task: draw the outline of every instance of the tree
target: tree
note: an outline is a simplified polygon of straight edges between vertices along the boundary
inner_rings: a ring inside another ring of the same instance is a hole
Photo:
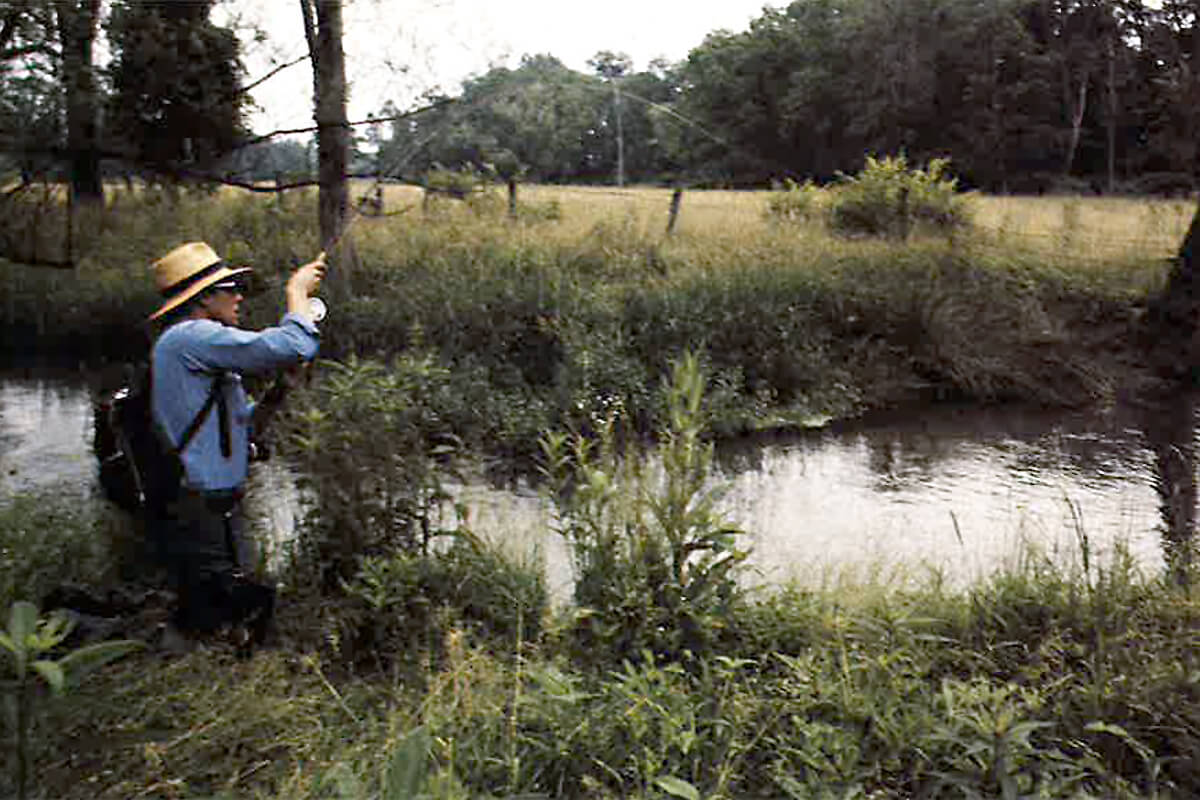
[[[235,177],[250,181],[273,181],[282,177],[290,180],[307,178],[312,175],[314,165],[310,162],[308,148],[305,143],[291,139],[282,139],[275,141],[264,141],[237,150],[229,165],[229,171]]]
[[[113,92],[109,104],[110,138],[129,162],[176,177],[198,170],[210,170],[218,160],[230,153],[245,135],[244,114],[246,99],[242,91],[238,40],[231,30],[214,25],[209,18],[213,0],[180,3],[167,0],[123,0],[115,4],[107,30],[114,56],[109,72]]]
[[[453,104],[443,97],[427,111],[393,123],[390,137],[382,144],[385,154],[381,159],[389,175],[418,174],[436,165],[488,169],[492,167],[509,175],[520,173],[538,181],[560,181],[601,176],[608,165],[603,156],[605,135],[601,124],[607,91],[597,79],[568,69],[559,60],[547,55],[526,56],[517,70],[498,67],[464,83],[462,94]]]
[[[587,62],[597,74],[610,84],[613,94],[613,109],[615,117],[616,154],[616,181],[618,186],[623,186],[625,177],[624,146],[620,85],[620,79],[628,73],[633,63],[627,54],[604,50],[597,53]]]
[[[47,144],[58,142],[62,129],[62,104],[56,65],[58,52],[51,34],[55,29],[53,12],[46,3],[12,2],[0,18],[0,150],[5,156],[5,172],[16,169],[26,183],[50,168],[55,154],[48,151]]]
[[[320,236],[322,248],[333,256],[332,250],[344,231],[349,204],[346,172],[349,156],[350,131],[346,115],[347,91],[342,35],[342,0],[300,0],[306,38],[312,63],[314,92],[314,120],[317,126]]]
[[[99,136],[99,103],[93,63],[93,47],[99,26],[101,0],[55,0],[54,6],[61,48],[61,75],[65,98],[67,142],[72,197],[75,201],[102,205],[104,196],[100,167]]]

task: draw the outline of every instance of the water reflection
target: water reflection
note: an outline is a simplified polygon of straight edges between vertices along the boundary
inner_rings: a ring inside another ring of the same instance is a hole
[[[929,407],[918,412],[884,414],[804,435],[722,449],[720,462],[731,485],[730,512],[752,536],[759,577],[769,583],[793,577],[828,579],[830,572],[882,568],[921,576],[929,568],[958,583],[971,581],[1033,550],[1059,562],[1077,562],[1088,548],[1092,557],[1108,557],[1117,546],[1127,547],[1145,566],[1156,569],[1162,562],[1155,537],[1157,505],[1152,482],[1153,462],[1133,411],[1122,408],[1106,414],[1057,413],[1035,408],[983,408]]]
[[[92,482],[94,467],[89,447],[91,432],[91,408],[88,391],[78,373],[40,371],[5,374],[0,381],[0,496],[52,487],[68,487],[74,491],[86,491]]]

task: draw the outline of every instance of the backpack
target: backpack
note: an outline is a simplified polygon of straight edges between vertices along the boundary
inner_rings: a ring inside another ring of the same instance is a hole
[[[151,387],[152,379],[150,367],[142,364],[122,387],[101,397],[94,405],[94,435],[93,448],[98,461],[99,481],[105,497],[125,511],[159,513],[178,496],[184,473],[180,455],[192,440],[214,405],[218,406],[221,417],[223,450],[228,446],[228,416],[222,391],[223,373],[216,375],[204,405],[186,428],[177,447],[172,446],[153,418]]]

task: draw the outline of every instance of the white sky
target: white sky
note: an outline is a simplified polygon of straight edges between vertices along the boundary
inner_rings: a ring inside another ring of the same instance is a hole
[[[719,29],[744,31],[765,5],[779,6],[785,3],[760,0],[615,0],[584,2],[567,0],[348,0],[344,12],[347,71],[350,82],[350,118],[364,119],[390,99],[402,109],[412,104],[427,89],[436,88],[453,95],[463,79],[481,74],[494,65],[518,66],[522,54],[550,53],[575,70],[587,71],[587,60],[602,49],[628,53],[638,71],[658,57],[679,61],[709,33]],[[229,4],[247,22],[257,23],[269,34],[268,44],[246,46],[247,81],[256,80],[276,64],[291,60],[306,52],[298,0],[237,0]],[[251,94],[262,109],[250,118],[256,132],[311,126],[312,69],[304,61],[275,76]]]

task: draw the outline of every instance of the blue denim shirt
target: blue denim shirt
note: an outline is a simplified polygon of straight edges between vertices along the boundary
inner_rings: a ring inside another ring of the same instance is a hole
[[[217,405],[213,407],[182,454],[186,486],[203,491],[236,488],[246,480],[248,465],[248,444],[252,409],[242,385],[241,374],[262,372],[294,365],[316,357],[320,338],[316,327],[306,318],[291,313],[285,315],[278,326],[256,331],[241,330],[209,319],[184,320],[167,328],[156,341],[152,354],[152,404],[155,421],[176,446],[190,423],[204,405],[216,375],[229,372],[223,387],[231,424],[231,457],[225,458],[221,451]]]

